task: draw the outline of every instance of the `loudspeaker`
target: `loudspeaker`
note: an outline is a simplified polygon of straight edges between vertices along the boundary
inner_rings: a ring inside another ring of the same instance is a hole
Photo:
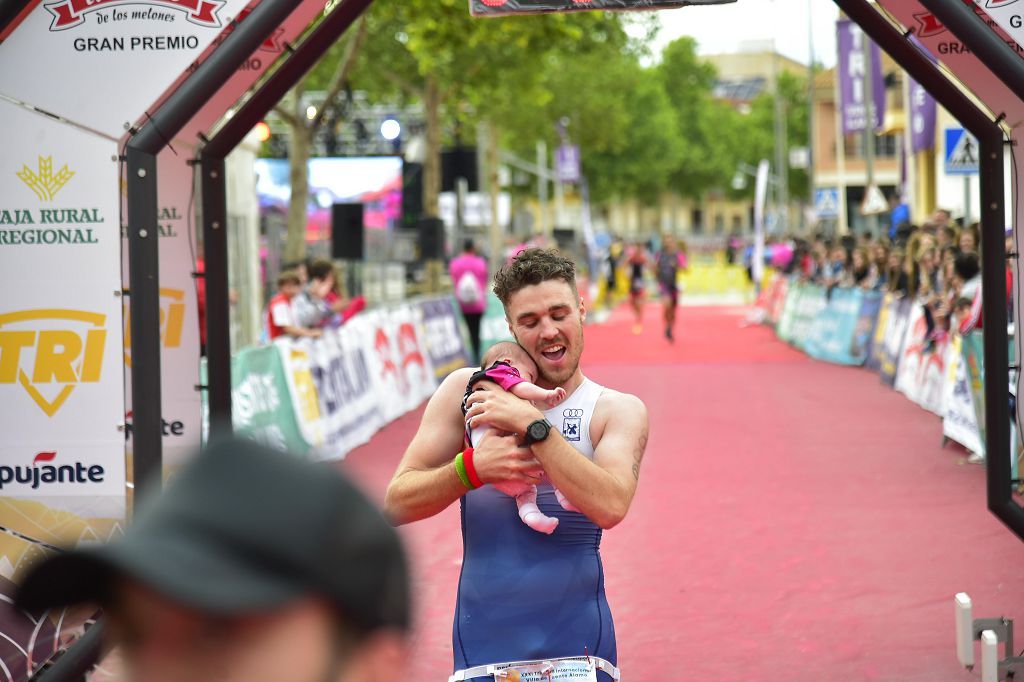
[[[403,162],[402,173],[402,226],[407,229],[415,229],[416,222],[423,212],[422,204],[423,191],[422,164],[413,162]]]
[[[441,152],[442,178],[442,192],[456,192],[456,178],[463,178],[467,180],[469,193],[479,191],[477,156],[476,149],[472,147],[461,147]]]
[[[363,203],[335,203],[332,207],[332,259],[361,261],[364,257],[364,238]]]
[[[445,256],[445,233],[444,224],[441,219],[424,217],[417,221],[420,256],[421,260],[443,260]]]

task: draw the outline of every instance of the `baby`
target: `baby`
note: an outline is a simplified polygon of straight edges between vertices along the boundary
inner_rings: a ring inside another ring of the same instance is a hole
[[[544,389],[533,383],[538,372],[537,366],[527,352],[514,342],[499,342],[486,351],[482,359],[482,369],[473,374],[468,383],[462,406],[463,414],[467,413],[465,400],[475,391],[479,390],[482,382],[489,381],[520,398],[542,404],[546,410],[552,408],[565,399],[566,394],[564,388]],[[496,489],[515,498],[522,521],[533,530],[549,534],[558,526],[558,519],[544,515],[537,506],[537,488],[533,484],[504,482],[493,484]],[[485,424],[476,423],[471,427],[467,424],[466,439],[470,446],[474,446],[489,426]],[[556,488],[556,497],[563,508],[570,511],[576,511]]]

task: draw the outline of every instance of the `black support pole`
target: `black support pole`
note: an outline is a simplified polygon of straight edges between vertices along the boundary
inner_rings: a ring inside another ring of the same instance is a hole
[[[305,75],[370,4],[373,0],[346,0],[319,23],[290,55],[221,127],[216,134],[200,151],[200,158],[207,297],[207,376],[211,439],[231,434],[231,392],[228,290],[228,256],[226,222],[225,158],[295,83]]]
[[[948,80],[931,60],[866,0],[834,0],[837,5],[978,139],[980,151],[982,262],[985,388],[985,442],[988,465],[986,469],[988,508],[1019,537],[1024,539],[1024,510],[1012,500],[1009,435],[1007,311],[1005,284],[1003,133],[999,125]],[[967,46],[981,56],[981,48],[996,50],[986,38],[987,47],[974,45],[957,32],[957,22],[964,18],[961,12],[940,16],[937,8],[942,5],[943,15],[955,5],[969,16],[973,32],[979,25],[993,37],[997,38],[962,0],[922,0]],[[1010,53],[992,57],[1000,61],[1006,55],[1019,62],[1020,58],[1004,44]],[[1003,72],[1008,75],[1015,73],[1018,67],[1005,65]]]
[[[206,325],[207,385],[211,441],[232,436],[229,307],[227,217],[224,157],[209,159],[204,158],[199,168],[201,183],[205,277],[207,304]]]

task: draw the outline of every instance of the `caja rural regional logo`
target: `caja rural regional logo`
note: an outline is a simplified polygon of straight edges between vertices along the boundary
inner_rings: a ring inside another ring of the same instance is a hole
[[[0,386],[7,384],[18,384],[47,416],[53,417],[80,384],[100,382],[106,340],[105,315],[86,311],[63,309],[34,309],[0,314]]]
[[[145,5],[146,9],[126,10],[123,19],[157,19],[165,21],[170,20],[164,17],[160,10],[166,8],[185,12],[189,22],[205,27],[217,28],[223,24],[217,14],[226,0],[147,0],[143,3],[138,0],[59,0],[44,5],[54,18],[49,31],[59,31],[75,27],[85,23],[84,15],[95,10],[136,5]]]

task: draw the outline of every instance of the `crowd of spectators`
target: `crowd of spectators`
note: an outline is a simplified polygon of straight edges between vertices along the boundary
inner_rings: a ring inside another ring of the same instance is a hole
[[[362,296],[348,297],[344,291],[333,263],[327,260],[311,260],[287,264],[277,279],[278,290],[267,305],[265,330],[268,341],[284,335],[296,338],[321,336],[324,329],[339,327],[365,308],[365,300]]]
[[[928,221],[920,225],[903,222],[892,227],[887,236],[877,238],[866,234],[834,238],[818,235],[812,239],[768,240],[765,257],[769,265],[802,281],[821,285],[830,291],[834,287],[854,287],[911,298],[923,305],[931,339],[937,339],[953,330],[965,334],[981,325],[980,238],[978,223],[962,226],[952,220],[949,211],[937,210]],[[1006,278],[1008,301],[1012,290],[1012,273],[1008,266]],[[1008,250],[1011,237],[1007,235]]]

